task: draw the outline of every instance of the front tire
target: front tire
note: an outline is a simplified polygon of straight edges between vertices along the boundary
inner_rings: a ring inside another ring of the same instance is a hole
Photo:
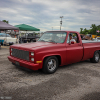
[[[94,54],[93,58],[90,59],[90,61],[94,63],[98,63],[99,62],[100,54],[99,56],[99,51],[95,51]]]
[[[57,57],[53,56],[51,56],[49,57],[44,60],[43,67],[42,69],[44,73],[51,74],[55,72],[57,70],[58,66],[58,61]]]

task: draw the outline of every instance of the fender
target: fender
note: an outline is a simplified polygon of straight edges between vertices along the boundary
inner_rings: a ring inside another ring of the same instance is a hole
[[[42,63],[38,64],[40,65],[40,70],[43,66],[43,62],[46,57],[53,56],[60,56],[61,58],[61,66],[62,64],[62,56],[59,54],[49,54],[42,57]]]

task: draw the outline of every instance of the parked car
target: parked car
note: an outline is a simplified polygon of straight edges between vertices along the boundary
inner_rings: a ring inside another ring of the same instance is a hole
[[[83,61],[89,59],[90,59],[90,61],[94,63],[98,63],[99,62],[100,52],[100,42],[96,41],[88,40],[81,40],[81,38],[79,32],[73,31],[46,31],[38,41],[33,43],[19,44],[10,46],[10,56],[8,56],[9,61],[10,61],[15,65],[25,67],[34,70],[43,69],[41,70],[45,73],[49,73],[49,74],[53,73],[57,70],[58,66],[61,66],[78,62]],[[75,41],[76,41],[75,43],[73,37],[76,36]]]
[[[93,38],[93,41],[100,41],[100,37],[96,37],[98,38]]]
[[[18,42],[18,39],[17,38],[13,38],[8,34],[4,33],[0,33],[0,41],[1,45],[10,45],[14,44]]]
[[[99,41],[100,41],[100,37],[95,38]]]

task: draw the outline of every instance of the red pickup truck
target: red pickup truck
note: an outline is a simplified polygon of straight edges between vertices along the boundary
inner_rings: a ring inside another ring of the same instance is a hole
[[[9,61],[13,62],[11,63],[20,66],[25,67],[29,69],[35,70],[42,69],[44,73],[49,73],[49,74],[53,73],[57,70],[58,66],[61,66],[73,63],[79,62],[85,60],[90,59],[91,62],[97,63],[99,62],[100,50],[100,42],[89,40],[81,40],[80,34],[78,32],[74,31],[46,31],[42,36],[37,42],[32,43],[28,43],[12,45],[10,47],[10,56],[8,56]]]

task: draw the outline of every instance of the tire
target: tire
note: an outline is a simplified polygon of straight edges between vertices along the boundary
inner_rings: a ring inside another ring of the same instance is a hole
[[[92,58],[89,60],[93,63],[98,63],[99,62],[100,54],[99,56],[99,51],[95,51],[94,54],[93,58]]]
[[[30,40],[30,42],[34,42],[34,40]]]
[[[51,74],[55,72],[57,70],[58,66],[58,60],[55,56],[51,56],[47,58],[44,60],[42,71],[47,74]]]

